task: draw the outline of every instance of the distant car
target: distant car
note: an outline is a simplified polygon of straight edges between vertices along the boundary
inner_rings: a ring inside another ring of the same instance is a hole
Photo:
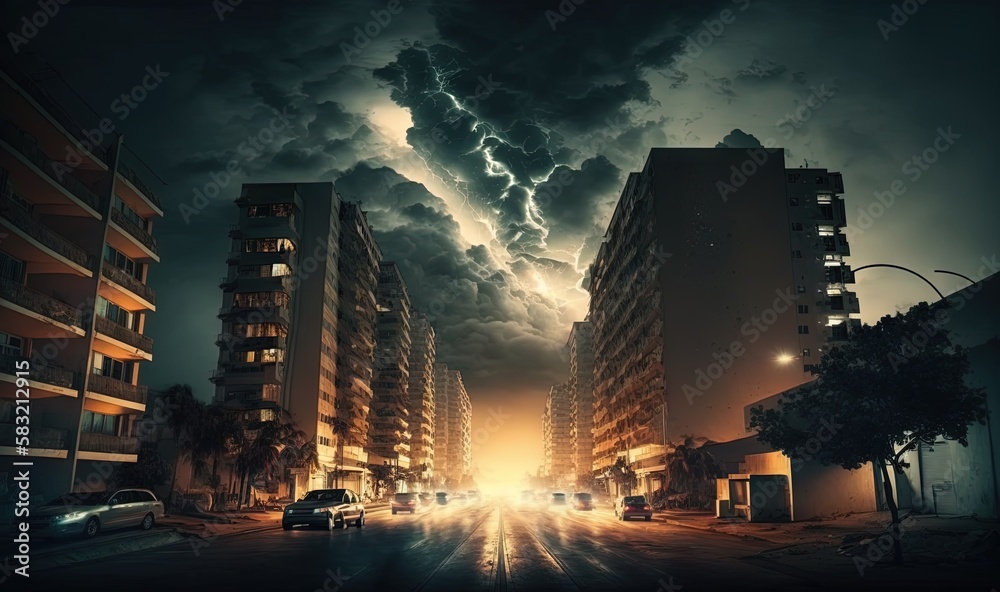
[[[318,526],[331,530],[338,528],[346,528],[352,524],[359,528],[363,527],[365,522],[365,508],[359,496],[354,492],[348,489],[322,489],[308,492],[301,500],[285,507],[282,519],[282,526],[284,530],[290,530],[296,526]]]
[[[591,511],[594,509],[593,498],[591,494],[587,493],[575,493],[573,497],[573,506],[575,510],[582,511]]]
[[[394,515],[400,512],[404,512],[415,513],[418,508],[419,501],[416,493],[396,493],[391,503],[391,513]]]
[[[479,490],[469,490],[467,493],[467,497],[470,502],[477,502],[481,501],[481,496]]]
[[[450,500],[458,503],[465,504],[469,502],[467,495],[463,493],[459,492],[450,496]]]
[[[433,503],[434,497],[429,493],[418,493],[418,499],[421,506],[427,506]]]
[[[446,505],[450,502],[448,493],[444,492],[438,492],[435,497],[437,505]]]
[[[651,521],[652,515],[652,511],[651,507],[647,502],[644,496],[626,496],[621,498],[616,502],[615,509],[615,516],[622,521],[637,517],[642,517],[647,521]]]
[[[565,493],[552,493],[550,500],[550,504],[554,506],[567,506],[567,497]]]
[[[164,511],[163,503],[149,490],[130,488],[88,493],[68,493],[30,511],[29,521],[31,532],[46,536],[58,537],[80,535],[88,539],[95,538],[101,531],[136,527],[146,530],[152,529],[158,519],[162,518]]]

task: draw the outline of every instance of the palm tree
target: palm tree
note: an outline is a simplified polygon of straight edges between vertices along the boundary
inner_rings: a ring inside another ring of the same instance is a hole
[[[315,436],[311,440],[295,445],[286,446],[281,452],[281,461],[284,466],[289,469],[306,469],[310,475],[321,468]]]
[[[715,479],[725,477],[725,469],[704,447],[709,441],[691,436],[684,436],[682,443],[669,448],[663,458],[664,466],[664,493],[685,494],[689,502],[699,507],[706,505],[714,497]]]
[[[341,487],[341,476],[346,472],[344,468],[345,446],[359,445],[361,432],[353,425],[352,419],[357,416],[355,413],[348,417],[333,417],[330,423],[333,432],[337,437],[337,445],[340,457],[340,461],[337,473],[337,486]]]
[[[239,477],[240,489],[238,508],[241,509],[244,498],[249,491],[249,485],[261,476],[268,480],[274,479],[281,465],[283,450],[287,447],[300,447],[306,440],[305,432],[297,428],[290,414],[283,409],[276,419],[252,422],[243,432],[236,453],[236,469]]]
[[[205,405],[194,397],[192,386],[185,384],[175,384],[164,391],[161,399],[168,411],[166,422],[167,427],[173,432],[178,450],[178,461],[185,458],[191,462],[192,466],[196,472],[205,470],[204,458],[199,453],[198,442],[199,438],[198,434],[205,418],[206,410]],[[171,495],[176,487],[178,462],[175,461],[171,481]]]

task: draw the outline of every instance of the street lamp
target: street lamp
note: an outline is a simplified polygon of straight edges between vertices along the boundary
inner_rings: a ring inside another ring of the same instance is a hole
[[[944,299],[944,295],[926,278],[920,274],[910,269],[901,266],[890,264],[871,264],[851,270],[855,273],[864,269],[876,267],[884,267],[898,269],[915,275],[929,285],[938,295],[942,299]]]
[[[786,353],[782,353],[777,356],[776,361],[780,364],[787,365],[797,358],[796,357]]]

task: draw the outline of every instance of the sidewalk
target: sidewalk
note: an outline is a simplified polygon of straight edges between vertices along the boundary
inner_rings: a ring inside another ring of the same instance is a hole
[[[805,555],[824,550],[833,550],[838,555],[846,557],[875,558],[875,563],[886,560],[891,553],[878,549],[879,544],[891,549],[892,536],[888,528],[891,520],[888,512],[861,513],[820,520],[786,523],[754,523],[739,519],[720,519],[709,513],[669,511],[656,514],[669,524],[772,542],[780,547],[761,554],[772,559],[797,555]],[[931,515],[915,515],[907,517],[904,512],[900,536],[906,560],[926,564],[994,561],[1000,558],[1000,521],[980,519],[972,517],[951,517]]]
[[[282,511],[275,510],[261,511],[242,510],[238,511],[205,513],[200,515],[172,514],[166,515],[158,521],[158,526],[175,529],[179,533],[186,536],[195,536],[204,539],[212,539],[222,536],[281,528]],[[389,508],[389,503],[375,503],[365,505],[366,512],[373,512]]]

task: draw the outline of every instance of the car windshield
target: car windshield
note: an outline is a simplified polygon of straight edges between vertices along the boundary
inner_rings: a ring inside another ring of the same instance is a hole
[[[633,496],[624,498],[624,504],[630,505],[645,504],[646,502],[644,496]]]
[[[312,502],[315,501],[331,501],[340,502],[343,500],[346,490],[342,489],[334,489],[330,490],[320,490],[308,492],[305,496],[302,501]]]
[[[443,492],[440,492],[435,495],[439,498],[442,498],[447,497],[448,494]]]
[[[65,494],[46,503],[45,506],[95,506],[107,504],[113,492],[93,492],[89,493],[71,493]]]
[[[551,496],[555,499],[565,499],[566,497],[566,495],[562,493],[556,493]]]
[[[415,498],[415,494],[409,493],[397,493],[395,496],[395,500],[401,502],[407,502],[411,501]]]
[[[591,501],[592,499],[592,495],[587,493],[580,493],[575,496],[577,500],[582,501]]]

